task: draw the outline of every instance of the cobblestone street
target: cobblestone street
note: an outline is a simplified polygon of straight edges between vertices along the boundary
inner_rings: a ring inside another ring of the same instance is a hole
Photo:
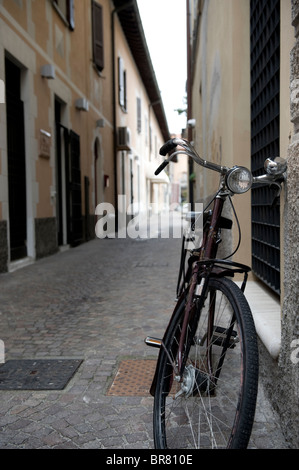
[[[113,380],[122,360],[156,359],[157,351],[144,345],[144,339],[147,335],[160,336],[167,324],[174,302],[180,245],[180,239],[169,239],[134,240],[128,239],[96,239],[80,246],[44,259],[17,271],[0,275],[0,310],[1,330],[0,337],[5,343],[5,359],[41,359],[74,358],[83,360],[79,368],[63,390],[0,390],[0,448],[53,449],[57,448],[104,449],[128,449],[153,448],[152,433],[152,411],[153,399],[147,393],[123,396],[109,393]],[[266,449],[286,447],[277,419],[260,389],[258,407],[250,447]],[[138,385],[138,374],[132,370],[130,380]]]

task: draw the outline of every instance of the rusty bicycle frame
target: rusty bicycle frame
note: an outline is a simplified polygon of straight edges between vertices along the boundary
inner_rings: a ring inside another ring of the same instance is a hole
[[[242,273],[244,277],[241,289],[244,293],[249,272],[251,268],[243,264],[234,262],[227,259],[216,259],[221,228],[231,228],[233,222],[222,216],[224,201],[229,198],[239,229],[239,237],[241,237],[239,223],[230,196],[235,193],[228,188],[226,176],[239,166],[232,169],[201,159],[189,142],[183,139],[176,138],[167,142],[160,150],[161,155],[169,154],[169,158],[165,159],[154,174],[158,174],[171,160],[177,154],[184,153],[190,157],[198,164],[221,174],[219,190],[208,206],[214,201],[213,209],[209,213],[208,226],[204,226],[202,243],[199,248],[192,250],[189,260],[189,269],[187,277],[178,291],[178,300],[162,340],[150,337],[145,338],[146,345],[157,347],[166,352],[174,371],[176,380],[182,382],[185,364],[192,339],[191,333],[189,343],[186,347],[187,326],[195,327],[199,319],[201,308],[206,300],[210,276],[222,277],[227,275],[232,277],[237,273]],[[210,305],[207,336],[207,352],[206,356],[208,374],[214,388],[216,385],[230,340],[230,337],[235,319],[233,318],[225,340],[223,341],[221,358],[214,373],[212,366],[211,347],[213,333],[214,311],[213,299],[210,299]],[[252,178],[251,184],[267,184],[276,188],[278,198],[281,188],[281,183],[284,179],[283,173],[286,169],[286,164],[283,159],[277,158],[275,160],[267,159],[265,165],[268,174]],[[182,302],[185,303],[182,327],[178,343],[177,358],[177,364],[174,364],[165,346],[164,341],[173,318]],[[151,395],[155,395],[157,369],[150,389]],[[184,151],[173,151],[178,146],[183,147]],[[195,291],[200,284],[200,292]],[[237,247],[229,257],[237,251]],[[195,305],[194,298],[199,302]]]
[[[242,264],[224,260],[216,259],[218,240],[219,227],[221,219],[223,206],[227,194],[221,195],[221,189],[216,197],[208,230],[204,230],[203,241],[201,247],[192,253],[192,268],[188,291],[186,292],[183,288],[176,308],[172,315],[174,315],[181,302],[186,302],[179,342],[177,356],[177,364],[173,365],[180,382],[183,376],[188,350],[186,351],[186,335],[188,326],[196,324],[198,320],[196,313],[201,311],[201,307],[206,299],[208,282],[210,276],[234,276],[235,272],[244,273],[242,288],[244,292],[248,275],[251,268]],[[211,299],[211,304],[208,327],[207,342],[207,356],[206,358],[210,379],[215,388],[220,373],[222,364],[218,364],[215,372],[213,371],[211,353],[211,339],[213,335],[214,311],[213,299]],[[223,363],[226,351],[229,345],[230,334],[233,328],[233,322],[225,340],[223,345],[221,357],[221,363]],[[194,304],[195,292],[199,282],[199,277],[202,281],[200,297],[197,298],[199,303],[196,307]],[[154,394],[155,383],[155,378],[150,392]],[[161,347],[168,353],[162,339]]]

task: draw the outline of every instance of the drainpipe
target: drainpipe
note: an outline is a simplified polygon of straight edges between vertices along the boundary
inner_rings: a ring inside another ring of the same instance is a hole
[[[118,180],[117,167],[117,119],[116,115],[117,99],[116,101],[117,92],[116,88],[117,86],[115,64],[115,26],[114,21],[115,15],[121,11],[126,9],[134,4],[135,4],[135,0],[130,0],[119,8],[115,8],[111,13],[111,33],[112,55],[112,89],[113,97],[112,101],[113,105],[113,148],[114,170],[114,188],[115,210],[115,231],[118,232],[118,185],[117,178]]]
[[[191,20],[190,5],[190,0],[186,0],[187,16],[187,76],[187,123],[192,117],[192,95],[191,76],[191,72],[192,68],[191,63],[191,37],[190,24]],[[194,209],[193,181],[190,181],[190,178],[189,178],[189,202],[191,205],[191,210],[195,210]],[[189,156],[189,176],[193,173],[193,161]],[[192,142],[192,128],[187,126],[188,132],[188,140]]]

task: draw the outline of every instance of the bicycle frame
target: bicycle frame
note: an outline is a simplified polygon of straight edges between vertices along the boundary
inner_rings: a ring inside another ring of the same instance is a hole
[[[205,258],[210,259],[216,258],[217,251],[217,247],[216,238],[218,233],[219,227],[219,223],[223,208],[225,197],[220,195],[216,196],[211,219],[209,230],[207,234],[204,234],[202,246],[203,246],[202,256],[201,259]]]
[[[193,325],[197,325],[199,319],[196,313],[200,311],[207,297],[208,283],[211,276],[221,277],[226,276],[232,276],[236,273],[242,273],[244,277],[241,289],[244,292],[250,267],[236,262],[216,258],[218,246],[218,235],[221,224],[223,206],[226,198],[236,193],[246,192],[254,184],[267,184],[277,187],[279,195],[286,168],[286,162],[278,157],[274,160],[267,159],[265,163],[266,175],[253,177],[250,171],[243,167],[228,168],[202,159],[189,142],[183,139],[175,138],[165,143],[160,150],[160,154],[164,156],[169,155],[154,173],[158,175],[175,156],[182,153],[190,157],[198,164],[204,167],[220,173],[220,188],[215,198],[208,229],[204,230],[202,244],[200,248],[193,250],[189,261],[193,265],[188,278],[189,286],[185,288],[185,280],[177,303],[162,340],[148,337],[145,341],[150,346],[160,347],[169,356],[169,352],[165,349],[164,340],[174,317],[183,302],[184,306],[184,314],[178,347],[177,364],[172,364],[173,360],[169,357],[170,362],[173,366],[176,374],[175,380],[182,381],[185,366],[184,351],[187,329],[190,325],[193,332]],[[216,374],[213,373],[211,355],[211,342],[213,335],[212,329],[214,312],[213,301],[211,301],[211,308],[209,312],[207,358],[209,374],[215,385],[219,376],[222,363],[217,364]],[[241,185],[236,190],[234,184],[234,175],[239,171],[245,170],[245,183],[248,187],[243,190]],[[222,358],[219,362],[223,362],[225,353],[229,346],[230,336],[233,327],[234,319],[222,347]],[[156,371],[150,391],[153,396],[155,392],[157,371]],[[186,356],[191,345],[192,335],[187,346]],[[198,303],[198,308],[194,308],[194,297]],[[177,146],[183,147],[183,151],[179,150],[175,151]]]
[[[204,281],[200,287],[200,297],[198,301],[200,304],[197,310],[199,311],[206,298],[208,281],[211,275],[223,276],[228,275],[233,276],[235,272],[244,273],[244,278],[241,290],[245,290],[248,273],[251,269],[250,267],[230,261],[216,259],[218,247],[217,243],[220,221],[222,215],[223,205],[228,194],[225,190],[219,192],[215,199],[208,231],[204,231],[202,245],[196,255],[197,259],[194,260],[191,279],[182,327],[178,349],[178,369],[180,377],[182,378],[184,371],[185,364],[183,358],[183,350],[185,343],[188,324],[193,323],[197,324],[198,320],[197,315],[193,318],[191,317],[194,295],[200,280]],[[211,304],[207,341],[208,345],[208,355],[207,359],[208,367],[211,377],[214,376],[212,368],[211,351],[210,345],[213,334],[212,329],[215,305]],[[229,337],[223,349],[223,361],[229,341]],[[219,263],[226,264],[226,267],[219,266]],[[217,371],[220,370],[218,365]]]
[[[241,289],[244,292],[248,275],[251,268],[243,264],[216,258],[218,246],[217,240],[219,228],[224,202],[229,193],[220,191],[218,195],[216,196],[208,230],[204,230],[202,245],[198,250],[195,250],[191,258],[193,264],[188,288],[182,292],[173,313],[171,317],[163,338],[158,345],[168,354],[164,346],[164,338],[167,334],[168,328],[171,323],[173,317],[183,301],[185,303],[184,316],[179,341],[177,358],[178,362],[175,366],[177,376],[177,380],[181,381],[183,376],[185,365],[183,348],[184,349],[188,325],[193,324],[197,325],[198,319],[196,315],[196,310],[200,312],[202,304],[206,301],[208,281],[211,276],[234,276],[235,273],[242,273],[244,277]],[[216,375],[212,372],[211,349],[208,345],[208,351],[207,362],[211,378],[215,376],[214,387],[219,376],[221,365],[217,366]],[[200,295],[198,299],[199,304],[197,309],[193,309],[194,305],[193,301],[196,289],[199,283],[199,279],[203,280]],[[156,383],[156,373],[149,393],[154,395]],[[229,342],[229,337],[223,346],[223,362]],[[213,333],[210,326],[209,338],[206,339],[209,343]],[[213,310],[211,312],[210,325],[213,324],[212,314]]]

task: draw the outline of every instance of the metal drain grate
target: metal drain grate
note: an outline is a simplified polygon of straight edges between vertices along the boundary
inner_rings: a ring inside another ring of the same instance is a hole
[[[62,390],[73,376],[83,361],[79,359],[71,359],[31,360],[10,360],[0,366],[0,390]]]
[[[120,396],[150,396],[149,392],[154,374],[157,360],[141,359],[143,360],[125,360],[120,363],[119,368],[112,384],[107,394],[107,395]]]

